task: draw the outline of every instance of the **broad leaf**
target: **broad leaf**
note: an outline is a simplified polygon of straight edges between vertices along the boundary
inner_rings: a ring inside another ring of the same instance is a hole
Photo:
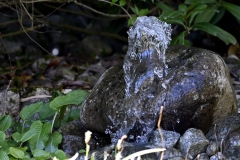
[[[32,116],[37,112],[39,111],[41,106],[42,106],[42,102],[39,102],[32,104],[23,108],[20,113],[20,117],[23,118],[21,119],[25,121]]]
[[[224,16],[225,12],[225,8],[221,7],[219,7],[216,14],[214,16],[211,21],[212,24],[215,24],[220,21],[220,19]]]
[[[171,12],[176,11],[170,7],[162,2],[158,2],[160,3],[157,3],[157,5],[161,10],[162,8],[162,11],[166,12],[169,11],[173,11]]]
[[[9,152],[13,157],[22,159],[24,156],[24,152],[23,151],[19,149],[14,147],[10,147],[9,150]]]
[[[0,142],[5,140],[6,136],[4,132],[2,131],[0,131]]]
[[[180,18],[176,18],[166,19],[162,19],[162,18],[160,19],[166,22],[166,23],[173,24],[179,24],[183,26],[185,26],[185,25],[182,19]]]
[[[186,12],[187,8],[188,7],[184,4],[180,4],[178,7],[178,10],[184,13]]]
[[[30,130],[34,130],[35,131],[34,136],[33,138],[29,140],[30,147],[32,151],[36,149],[44,149],[49,138],[49,135],[51,131],[51,124],[48,122],[43,125],[40,121],[36,121],[31,125]]]
[[[3,160],[9,160],[9,158],[6,152],[2,150],[0,150],[0,159]]]
[[[18,142],[22,141],[21,140],[22,135],[18,132],[16,132],[12,134],[12,139],[13,137],[14,141]]]
[[[221,4],[224,8],[230,12],[236,19],[240,21],[240,6],[234,5],[236,4],[229,3],[225,1],[224,0]]]
[[[197,23],[192,26],[195,29],[201,30],[210,34],[214,36],[216,36],[223,41],[228,45],[229,43],[236,44],[237,42],[234,36],[222,29],[212,24],[205,22],[200,22],[202,23]]]
[[[47,103],[46,103],[43,105],[38,113],[39,117],[43,120],[49,117],[54,115],[56,111],[54,111],[54,110],[50,108],[50,102],[49,102]]]
[[[180,16],[181,12],[177,11],[164,11],[161,16],[162,17],[164,18],[162,19],[170,19],[175,18],[179,16]]]
[[[43,159],[47,159],[51,157],[50,156],[49,152],[39,149],[35,149],[33,152],[33,156],[39,158]]]
[[[188,32],[184,31],[181,33],[171,41],[171,45],[175,45],[178,44],[183,45],[190,46],[190,42],[187,40],[185,38],[187,34],[187,33]]]
[[[126,0],[120,0],[119,3],[120,6],[124,6],[126,4]]]
[[[61,143],[62,139],[62,135],[58,132],[54,132],[50,137],[45,148],[46,151],[53,153],[57,151],[58,149],[58,145]]]
[[[67,159],[67,157],[65,153],[61,150],[57,150],[55,153],[56,158],[61,159]]]
[[[115,4],[118,0],[111,0],[111,5]]]
[[[190,17],[189,20],[189,24],[192,24],[193,21],[196,16],[204,11],[207,7],[207,5],[205,4],[201,4],[197,6],[188,13],[188,17]]]
[[[10,115],[5,115],[1,117],[0,120],[0,131],[6,132],[5,131],[11,126],[11,120],[12,122],[11,117]]]
[[[198,15],[197,16],[195,19],[194,23],[206,22],[210,22],[211,20],[217,12],[217,10],[215,6],[210,8],[209,8],[205,10],[203,11],[205,12],[202,12]]]
[[[84,101],[88,94],[86,91],[82,90],[75,90],[73,91],[72,91],[68,93],[67,94],[67,95],[57,97],[53,100],[50,103],[50,108],[52,108],[54,110],[59,110],[62,106],[72,104],[78,105]]]
[[[141,9],[140,11],[139,9],[138,16],[143,16],[147,14],[148,13],[148,9]]]
[[[35,132],[35,130],[31,129],[29,130],[23,134],[20,140],[21,142],[25,142],[32,138],[34,136]]]

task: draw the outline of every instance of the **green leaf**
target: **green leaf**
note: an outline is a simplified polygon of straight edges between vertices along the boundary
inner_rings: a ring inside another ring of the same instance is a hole
[[[6,136],[4,132],[2,131],[0,131],[0,142],[5,140]]]
[[[14,147],[10,147],[9,150],[9,152],[13,157],[22,159],[24,156],[24,152],[23,151],[19,149]]]
[[[172,42],[171,40],[171,45],[175,45],[178,44],[183,45],[190,46],[190,42],[187,40],[185,38],[187,34],[187,33],[188,32],[184,31],[177,36],[178,37],[173,38]]]
[[[119,3],[120,6],[124,6],[126,4],[126,0],[120,0]]]
[[[137,16],[132,16],[132,19],[129,19],[128,22],[128,26],[132,25],[136,20],[137,18]]]
[[[115,4],[118,0],[111,0],[111,5]]]
[[[169,19],[160,19],[162,20],[166,22],[166,23],[173,24],[179,24],[183,26],[185,26],[185,25],[182,19],[180,18],[173,18]]]
[[[180,4],[178,7],[178,10],[184,13],[186,12],[187,8],[188,7],[184,4]]]
[[[219,23],[219,21],[223,16],[225,13],[225,8],[221,7],[218,7],[218,9],[216,13],[212,19],[211,22],[212,24],[216,24],[218,21]]]
[[[0,120],[0,131],[6,132],[5,131],[11,126],[11,120],[12,122],[11,117],[10,115],[5,115],[1,117]]]
[[[9,158],[6,152],[2,150],[0,150],[0,159],[3,160],[9,160]]]
[[[56,111],[54,111],[54,110],[50,108],[50,102],[46,103],[41,107],[41,108],[38,114],[41,120],[42,119],[43,120],[49,117],[54,115]]]
[[[240,6],[234,5],[236,4],[229,3],[225,1],[222,1],[221,5],[227,10],[238,20],[240,20]]]
[[[171,8],[167,5],[162,2],[158,2],[160,3],[157,3],[157,6],[165,12],[169,11],[173,11],[175,10]]]
[[[147,14],[148,13],[148,9],[143,9],[139,10],[138,14],[139,16],[143,16]]]
[[[176,18],[181,19],[179,17],[181,14],[181,12],[177,11],[164,11],[160,17],[161,18],[163,18],[165,20],[170,20],[174,18]]]
[[[50,156],[49,152],[39,149],[36,149],[32,152],[34,157],[43,158],[41,159],[46,159],[50,158]]]
[[[32,116],[37,112],[38,112],[43,103],[42,102],[38,102],[33,104],[32,104],[23,108],[20,113],[20,117],[23,118],[21,119],[25,121]]]
[[[202,12],[198,15],[197,16],[194,22],[195,23],[206,22],[210,22],[211,20],[217,12],[216,6],[209,8],[205,10],[203,11],[205,12]]]
[[[50,108],[52,108],[54,110],[58,110],[63,106],[67,105],[72,104],[78,105],[84,101],[88,94],[86,91],[82,90],[76,90],[72,91],[68,93],[66,94],[68,95],[56,97],[55,99],[50,102]]]
[[[22,141],[21,140],[22,135],[18,132],[16,132],[12,134],[12,139],[13,137],[14,141],[18,142]]]
[[[190,15],[189,24],[192,24],[193,21],[196,16],[197,15],[203,12],[207,7],[207,5],[205,4],[201,4],[191,10],[188,14],[189,17]]]
[[[61,143],[62,139],[62,135],[58,132],[54,132],[50,137],[45,148],[46,151],[53,153],[57,151],[58,149],[58,145]]]
[[[29,129],[31,130],[29,130],[23,134],[20,140],[22,143],[27,141],[33,137],[35,133],[35,130]]]
[[[228,45],[229,43],[236,44],[237,42],[234,36],[222,29],[212,24],[205,22],[200,22],[202,23],[197,23],[192,26],[192,27],[196,29],[201,30],[210,34],[217,37],[223,41]]]
[[[185,0],[184,3],[187,4],[191,4],[199,2],[202,3],[206,4],[209,3],[217,3],[216,0]]]
[[[30,128],[30,130],[33,130],[35,132],[34,135],[29,141],[30,148],[32,151],[36,149],[44,149],[49,138],[49,135],[51,131],[51,123],[48,122],[43,125],[42,122],[38,121],[34,121],[36,122],[33,122]]]
[[[56,158],[61,159],[59,160],[66,159],[67,159],[67,157],[65,153],[61,150],[57,150],[55,153]]]
[[[85,153],[86,153],[86,150],[83,149],[79,150],[79,152],[80,154]]]

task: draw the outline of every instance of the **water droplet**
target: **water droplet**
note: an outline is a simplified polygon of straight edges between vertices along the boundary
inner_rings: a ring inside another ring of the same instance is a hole
[[[186,53],[186,50],[182,50],[182,53]]]
[[[204,69],[208,69],[208,66],[204,65],[203,66]]]
[[[167,87],[165,83],[163,81],[162,86],[164,89],[167,89]]]
[[[196,94],[196,95],[193,96],[193,99],[196,100],[200,97]]]
[[[177,122],[178,123],[180,123],[180,119],[178,117]]]

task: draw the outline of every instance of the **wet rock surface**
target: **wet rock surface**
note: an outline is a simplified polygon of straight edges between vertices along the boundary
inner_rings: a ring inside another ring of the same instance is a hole
[[[237,111],[235,96],[231,87],[229,78],[228,71],[222,59],[217,55],[207,50],[200,49],[181,46],[175,46],[169,48],[166,52],[166,59],[169,69],[169,73],[162,81],[155,78],[156,82],[151,84],[151,88],[146,91],[146,95],[152,94],[152,98],[147,96],[143,101],[138,96],[135,100],[139,100],[139,105],[132,108],[139,112],[139,119],[134,121],[124,121],[128,110],[123,111],[124,106],[123,102],[125,95],[125,85],[123,69],[121,64],[110,69],[102,76],[82,106],[80,118],[85,127],[91,130],[101,132],[116,132],[118,126],[113,126],[114,119],[117,119],[123,123],[132,123],[135,127],[134,131],[137,132],[137,128],[144,129],[142,125],[137,122],[143,121],[147,124],[151,123],[152,129],[155,127],[160,106],[164,106],[163,112],[162,127],[168,130],[173,130],[182,133],[190,127],[195,127],[201,129],[206,133],[210,129],[211,125],[217,123],[219,120],[229,116]]]
[[[195,128],[191,128],[187,130],[180,139],[178,143],[178,147],[184,155],[184,157],[186,157],[190,159],[194,159],[197,155],[205,151],[209,142],[204,135],[201,130],[193,129]]]
[[[175,132],[171,131],[162,130],[161,132],[163,139],[163,141],[160,134],[158,130],[156,130],[150,138],[150,142],[154,144],[155,146],[167,148],[173,148],[177,143],[180,137],[180,134]]]
[[[160,107],[164,106],[163,112],[162,125],[163,129],[176,131],[182,133],[190,127],[199,128],[205,133],[209,130],[212,125],[225,118],[237,112],[236,100],[230,82],[229,74],[226,66],[221,57],[212,52],[207,50],[182,46],[177,46],[169,47],[166,51],[166,57],[158,53],[163,51],[153,45],[160,43],[159,41],[150,43],[140,48],[141,44],[152,37],[155,38],[152,32],[148,38],[146,35],[145,30],[141,31],[136,25],[131,29],[138,28],[140,33],[136,33],[136,36],[129,36],[129,48],[123,64],[111,68],[103,74],[88,97],[82,105],[80,115],[80,121],[87,129],[111,135],[113,142],[124,134],[128,134],[130,138],[129,141],[147,141],[156,126],[156,124],[159,114]],[[132,78],[134,81],[127,81]],[[139,41],[141,42],[134,42],[134,40]],[[161,26],[162,24],[155,24]]]
[[[217,142],[217,146],[223,153],[223,154],[226,158],[227,159],[239,159],[240,155],[240,147],[239,149],[240,143],[240,115],[238,112],[238,114],[231,116],[227,118],[216,124],[216,127],[214,127],[209,131],[207,135],[206,135],[208,139],[214,142]]]
[[[183,46],[176,46],[170,47],[165,51],[155,46],[159,41],[153,43],[154,40],[142,48],[138,48],[150,37],[146,37],[145,30],[141,35],[141,30],[137,27],[140,31],[140,35],[130,36],[129,42],[133,42],[137,44],[129,44],[128,52],[125,58],[124,62],[107,70],[98,81],[90,94],[81,107],[80,118],[80,123],[83,128],[96,132],[110,135],[113,143],[124,134],[128,134],[128,142],[147,142],[155,129],[159,115],[160,106],[164,106],[161,124],[162,128],[167,130],[174,131],[182,134],[188,129],[192,127],[200,129],[205,133],[215,124],[224,119],[237,112],[237,108],[235,95],[231,86],[228,70],[222,58],[214,53],[210,51],[202,49]],[[166,159],[183,159],[189,146],[178,147],[173,144],[167,150],[165,155]],[[201,136],[204,140],[199,142],[203,142],[201,150],[197,147],[189,154],[188,158],[191,159],[197,158],[197,154],[206,152],[208,142],[201,131]],[[199,130],[191,136],[199,138]],[[195,139],[189,139],[189,144],[194,144]],[[206,153],[198,156],[205,157]],[[133,81],[129,82],[128,76]],[[166,54],[161,56],[159,52]],[[157,38],[151,35],[152,39]],[[155,144],[151,147],[157,147]],[[140,41],[139,43],[133,40]]]

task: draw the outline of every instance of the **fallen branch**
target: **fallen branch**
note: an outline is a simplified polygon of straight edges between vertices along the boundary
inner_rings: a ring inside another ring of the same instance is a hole
[[[32,99],[45,98],[50,98],[53,96],[47,95],[36,95],[38,96],[33,96],[25,98],[21,98],[20,101],[20,102],[24,102],[28,101]]]

